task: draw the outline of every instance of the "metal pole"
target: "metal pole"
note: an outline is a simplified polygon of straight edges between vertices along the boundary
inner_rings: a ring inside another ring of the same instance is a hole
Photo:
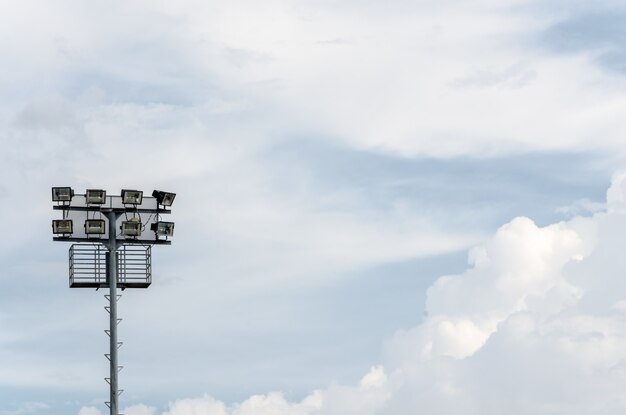
[[[117,276],[118,272],[117,267],[117,257],[116,224],[117,214],[112,211],[108,213],[109,233],[109,260],[107,266],[107,277],[110,289],[109,294],[110,310],[109,308],[110,320],[110,356],[110,415],[118,415],[118,353],[117,328],[118,324],[117,313]]]

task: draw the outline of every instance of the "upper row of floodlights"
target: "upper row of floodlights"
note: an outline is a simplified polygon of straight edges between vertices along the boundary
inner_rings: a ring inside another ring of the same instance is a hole
[[[143,200],[143,191],[124,189],[121,192],[122,203],[126,205],[141,205]],[[57,202],[71,202],[74,195],[74,190],[70,187],[52,187],[52,201]],[[101,189],[87,189],[84,196],[87,204],[99,204],[101,205],[106,203],[106,191]],[[164,207],[170,207],[175,199],[176,194],[157,190],[153,190],[152,196],[156,198],[158,204]]]

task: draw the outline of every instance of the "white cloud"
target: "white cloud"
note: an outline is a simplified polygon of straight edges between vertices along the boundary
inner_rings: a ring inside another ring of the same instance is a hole
[[[450,356],[456,358],[466,358],[481,349],[500,324],[513,314],[527,310],[531,305],[539,303],[548,312],[558,312],[563,306],[575,301],[581,294],[577,288],[569,283],[561,274],[562,267],[573,260],[587,255],[593,235],[581,235],[568,224],[560,224],[539,228],[528,218],[517,218],[497,231],[495,235],[483,245],[472,250],[469,256],[472,268],[462,275],[442,277],[429,289],[426,306],[428,317],[424,324],[409,332],[399,334],[394,342],[417,351],[423,359],[438,356]],[[575,226],[586,232],[593,232],[588,224],[582,223]],[[549,299],[549,305],[544,303]]]
[[[162,415],[185,415],[189,414],[198,415],[307,415],[311,414],[346,415],[362,415],[375,414],[379,408],[382,408],[390,396],[390,383],[382,367],[372,367],[357,387],[349,387],[334,385],[323,391],[316,391],[304,398],[301,402],[293,403],[286,401],[282,394],[274,392],[266,395],[255,395],[241,403],[230,406],[209,396],[195,399],[186,399],[178,400],[170,404],[168,409]]]
[[[138,405],[133,405],[124,409],[125,410],[121,411],[124,415],[155,415],[156,413],[156,408],[152,407],[142,404],[136,404]]]
[[[613,212],[622,212],[626,211],[626,171],[619,171],[621,172],[616,172],[613,176],[611,185],[607,192],[607,205],[609,210]]]
[[[170,406],[169,410],[163,413],[166,415],[193,414],[194,415],[225,415],[227,414],[224,402],[217,401],[213,397],[205,396],[201,398],[191,399],[184,399],[178,400],[172,404]]]
[[[466,155],[479,156],[540,150],[611,150],[624,154],[620,131],[624,128],[624,85],[619,75],[607,73],[595,65],[595,51],[555,55],[542,50],[541,33],[564,16],[532,1],[421,2],[414,4],[395,2],[382,9],[371,4],[342,6],[327,2],[273,0],[268,2],[151,2],[137,1],[84,9],[67,2],[64,8],[48,7],[43,20],[34,23],[29,13],[35,3],[3,8],[6,31],[19,40],[19,50],[11,43],[3,46],[16,67],[11,73],[18,79],[5,79],[6,84],[27,84],[39,78],[29,67],[46,66],[50,79],[40,94],[73,93],[71,99],[88,106],[129,101],[141,105],[160,103],[196,107],[203,116],[253,111],[261,115],[246,130],[253,129],[257,136],[302,132],[342,141],[348,145],[407,156],[422,155],[445,157]],[[38,30],[33,32],[26,21],[37,24]],[[57,125],[48,115],[40,120]],[[66,71],[76,75],[67,81]],[[105,125],[98,126],[107,138]]]
[[[594,53],[553,56],[536,46],[542,32],[563,16],[534,7],[514,7],[536,2],[441,2],[408,6],[400,1],[382,10],[376,7],[344,7],[323,3],[273,1],[261,3],[200,5],[191,1],[159,6],[169,16],[185,16],[189,23],[183,36],[198,43],[196,63],[209,69],[221,83],[246,96],[259,105],[270,105],[292,123],[277,120],[283,127],[318,132],[361,148],[391,152],[405,156],[426,155],[445,157],[464,155],[480,155],[537,150],[612,149],[624,153],[621,138],[617,132],[623,130],[624,86],[620,77],[608,74],[594,65]]]
[[[398,333],[387,345],[387,365],[401,368],[406,387],[417,389],[426,386],[423,398],[409,402],[403,400],[402,390],[396,392],[396,407],[410,409],[428,407],[439,413],[493,414],[505,411],[523,414],[540,413],[616,413],[624,409],[625,402],[615,385],[623,381],[622,365],[625,361],[626,326],[622,317],[623,283],[616,283],[614,274],[626,269],[616,246],[620,245],[619,231],[624,229],[624,214],[610,209],[608,213],[598,213],[591,218],[575,218],[571,221],[540,228],[527,219],[519,218],[504,226],[483,245],[470,252],[472,267],[462,275],[440,278],[429,290],[427,304],[429,314],[423,324],[411,330]],[[609,285],[614,295],[607,295],[609,290],[598,289]],[[612,189],[621,183],[618,175]]]
[[[96,407],[90,406],[88,407],[84,407],[80,408],[78,415],[101,415],[101,413]]]

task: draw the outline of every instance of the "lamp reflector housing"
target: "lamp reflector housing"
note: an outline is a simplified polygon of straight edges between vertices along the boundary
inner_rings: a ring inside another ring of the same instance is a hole
[[[86,234],[105,234],[105,221],[101,219],[91,219],[93,220],[87,219],[89,220],[86,220],[84,225]]]
[[[52,187],[52,200],[58,202],[69,202],[71,201],[74,194],[74,191],[70,188],[72,187]]]
[[[132,221],[123,221],[121,226],[122,234],[126,236],[140,236],[141,234],[142,225],[140,221],[134,221],[130,220]]]
[[[174,223],[172,222],[156,222],[151,225],[151,229],[155,232],[156,236],[173,236],[174,228]]]
[[[166,192],[162,191],[154,190],[152,194],[152,196],[156,198],[158,203],[159,204],[166,207],[171,206],[173,202],[176,195],[175,193]]]
[[[122,200],[123,204],[129,204],[138,205],[142,203],[143,195],[143,191],[131,190],[124,189],[121,193]]]
[[[73,224],[72,220],[66,219],[62,219],[64,220],[53,220],[52,223],[53,234],[72,234],[73,232]]]
[[[88,204],[104,204],[106,201],[106,192],[105,190],[95,189],[87,189],[86,192],[85,197],[87,205]]]

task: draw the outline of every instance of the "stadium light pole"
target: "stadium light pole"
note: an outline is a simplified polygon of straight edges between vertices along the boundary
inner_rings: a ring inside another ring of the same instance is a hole
[[[117,338],[117,327],[119,323],[117,316],[117,303],[118,299],[117,294],[117,254],[116,227],[117,219],[120,214],[113,211],[108,212],[109,236],[108,247],[109,251],[106,278],[109,283],[109,314],[110,320],[109,324],[110,350],[109,354],[110,368],[110,397],[109,406],[111,415],[118,415],[120,389],[118,387],[118,375],[121,368],[118,364],[118,352],[119,346]]]
[[[109,353],[105,355],[110,363],[110,377],[106,379],[110,386],[110,400],[106,403],[110,410],[110,415],[119,415],[119,397],[123,390],[119,388],[118,375],[122,367],[118,363],[118,350],[122,343],[118,341],[118,325],[121,320],[117,316],[118,288],[147,288],[151,283],[151,245],[170,245],[168,238],[173,235],[174,224],[170,222],[160,222],[160,215],[171,213],[170,209],[176,194],[154,190],[153,197],[143,198],[143,192],[132,190],[122,190],[121,196],[107,196],[104,190],[87,190],[84,195],[76,195],[70,187],[52,187],[52,200],[57,203],[52,209],[63,211],[63,219],[51,222],[55,241],[76,242],[70,249],[70,288],[109,288],[109,294],[105,295],[109,303],[105,308],[109,314],[109,329],[104,331],[109,335]],[[85,217],[84,234],[72,225],[75,220],[80,220]],[[133,217],[120,225],[121,233],[117,233],[119,220],[123,214],[127,220],[129,213]],[[147,237],[141,235],[149,223],[154,234]],[[141,214],[150,214],[145,224],[141,220]],[[108,223],[108,235],[105,234],[104,217]],[[125,252],[128,246],[134,247]]]

